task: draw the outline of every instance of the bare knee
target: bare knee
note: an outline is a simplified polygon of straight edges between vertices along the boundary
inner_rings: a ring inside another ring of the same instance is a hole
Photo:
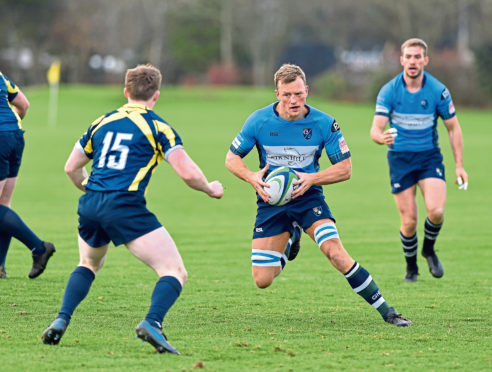
[[[334,240],[327,241],[322,244],[321,250],[329,260],[334,267],[339,271],[343,273],[347,272],[350,268],[353,265],[354,261],[349,255],[343,247],[340,241],[333,239]]]
[[[255,283],[258,288],[263,289],[268,287],[272,284],[272,280],[270,280],[266,278],[257,278],[255,277],[254,279]]]
[[[443,220],[444,214],[444,208],[434,208],[428,211],[428,217],[431,222],[435,224],[441,224]]]
[[[263,289],[268,287],[272,284],[275,277],[274,273],[273,273],[269,270],[256,270],[253,266],[253,278],[256,286],[259,288]]]
[[[87,268],[93,272],[95,274],[97,274],[104,265],[105,260],[104,259],[97,263],[86,260],[81,260],[79,264],[79,266],[82,266]]]
[[[179,271],[179,275],[178,279],[181,283],[183,287],[186,282],[188,277],[187,269],[186,271],[185,266],[181,267]]]
[[[180,283],[183,287],[186,282],[188,277],[187,269],[186,271],[185,267],[181,265],[173,268],[166,267],[168,268],[159,269],[155,270],[157,274],[159,277],[168,276],[172,276],[176,278]]]

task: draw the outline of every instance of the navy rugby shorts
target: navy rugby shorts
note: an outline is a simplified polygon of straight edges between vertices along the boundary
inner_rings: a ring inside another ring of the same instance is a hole
[[[391,192],[394,194],[402,191],[416,184],[421,180],[427,178],[438,178],[445,181],[445,168],[443,162],[443,157],[439,149],[438,148],[420,152],[406,152],[388,151],[387,155],[390,174]]]
[[[162,226],[154,214],[149,211],[146,207],[146,202],[144,197],[141,193],[133,192],[110,191],[104,192],[87,190],[85,194],[80,197],[78,209],[79,219],[79,233],[82,239],[91,247],[100,247],[107,244],[112,241],[115,246],[129,242]]]
[[[17,177],[21,163],[25,143],[24,138],[24,130],[15,130],[13,131],[0,131],[0,181],[9,178]]]
[[[260,200],[258,202],[257,214],[253,234],[253,239],[273,236],[286,232],[292,231],[292,222],[296,221],[304,230],[312,226],[313,223],[319,220],[328,219],[335,220],[328,206],[325,201],[323,193],[318,192],[310,194],[306,194],[282,206],[272,206]]]

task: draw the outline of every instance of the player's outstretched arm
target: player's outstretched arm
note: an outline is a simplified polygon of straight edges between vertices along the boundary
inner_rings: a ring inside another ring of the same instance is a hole
[[[188,186],[196,190],[201,191],[214,198],[220,199],[223,194],[223,187],[219,181],[208,182],[208,181],[202,171],[185,151],[184,149],[180,148],[171,152],[168,157],[167,160],[172,167]]]
[[[90,159],[76,146],[74,148],[67,161],[64,169],[67,175],[74,185],[81,190],[85,192],[85,188],[83,185],[83,181],[88,178],[88,174],[84,166],[89,163]]]
[[[29,107],[29,102],[23,93],[19,90],[17,94],[13,100],[11,102],[12,106],[13,105],[15,110],[22,120],[25,116]]]
[[[396,134],[391,128],[385,131],[385,127],[388,121],[388,117],[381,115],[375,115],[373,121],[372,127],[370,132],[371,138],[375,143],[379,144],[383,144],[390,145],[394,143],[394,138]]]
[[[227,169],[236,176],[241,179],[251,184],[255,190],[265,202],[268,202],[270,196],[264,189],[264,187],[268,187],[270,186],[263,181],[263,177],[269,166],[268,167],[268,163],[264,168],[257,172],[254,172],[248,169],[242,158],[229,150],[226,156],[226,160],[225,164]]]

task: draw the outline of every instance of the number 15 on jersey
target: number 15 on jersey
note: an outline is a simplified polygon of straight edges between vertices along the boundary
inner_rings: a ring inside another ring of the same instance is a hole
[[[101,154],[97,166],[102,169],[105,166],[112,169],[121,170],[125,169],[128,155],[129,151],[129,147],[122,142],[129,141],[133,138],[133,134],[127,133],[115,133],[111,131],[108,131],[105,136],[103,142],[103,146]],[[108,157],[108,153],[110,154]]]

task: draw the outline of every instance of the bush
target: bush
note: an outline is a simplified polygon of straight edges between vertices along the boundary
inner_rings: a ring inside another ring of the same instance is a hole
[[[396,76],[400,72],[392,69],[384,68],[380,68],[372,73],[368,78],[367,84],[365,88],[365,98],[370,102],[375,102],[378,94],[383,85],[384,85]]]
[[[321,74],[314,80],[311,86],[314,93],[320,96],[324,97],[328,99],[339,100],[343,100],[347,99],[351,94],[351,88],[348,80],[342,72],[334,70],[329,70]]]
[[[487,97],[482,93],[481,86],[482,85],[476,72],[475,65],[471,63],[464,63],[461,58],[460,54],[454,50],[447,50],[431,56],[427,70],[444,84],[450,91],[455,104],[463,106],[471,106],[478,107],[487,105]]]
[[[477,75],[480,81],[479,83],[479,87],[482,92],[485,93],[488,98],[492,98],[492,68],[491,70],[492,62],[492,43],[482,45],[475,50],[475,63]]]

